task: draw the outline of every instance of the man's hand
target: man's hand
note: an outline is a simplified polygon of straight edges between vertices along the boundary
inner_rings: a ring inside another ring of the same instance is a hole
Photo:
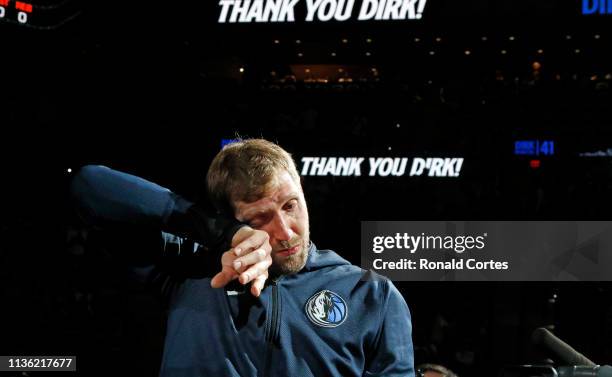
[[[266,232],[258,230],[246,226],[239,229],[232,238],[232,249],[224,253],[221,258],[222,270],[212,280],[210,285],[214,288],[218,288],[223,287],[231,281],[238,278],[240,283],[244,285],[253,282],[251,288],[251,293],[258,298],[263,288],[265,282],[268,277],[268,269],[272,263],[271,252],[271,247],[269,243],[269,237]]]

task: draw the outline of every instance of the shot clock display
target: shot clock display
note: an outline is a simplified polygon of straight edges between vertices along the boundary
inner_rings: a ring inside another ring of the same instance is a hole
[[[0,0],[0,23],[6,23],[29,27],[37,29],[54,29],[64,24],[77,16],[81,11],[74,0],[66,0],[62,1],[58,0],[54,2],[51,1],[41,2],[42,0],[32,1]]]
[[[0,19],[4,21],[15,21],[20,24],[27,24],[33,11],[33,5],[30,3],[19,1],[4,0],[0,0]]]

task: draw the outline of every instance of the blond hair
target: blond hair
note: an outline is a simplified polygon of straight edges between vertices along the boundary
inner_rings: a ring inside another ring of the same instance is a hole
[[[246,139],[229,144],[218,153],[212,162],[207,175],[207,185],[210,198],[217,209],[221,212],[233,215],[235,201],[253,202],[263,197],[276,184],[277,176],[284,171],[288,172],[297,185],[300,185],[299,175],[291,155],[278,145],[264,139]]]

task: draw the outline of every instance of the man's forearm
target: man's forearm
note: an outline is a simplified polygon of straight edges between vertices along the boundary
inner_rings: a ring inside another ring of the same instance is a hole
[[[81,218],[90,225],[121,224],[130,224],[163,230],[183,237],[187,237],[199,242],[212,250],[227,247],[232,236],[240,227],[240,223],[233,219],[211,216],[201,209],[168,189],[138,177],[102,166],[89,165],[80,169],[71,183],[71,196]]]

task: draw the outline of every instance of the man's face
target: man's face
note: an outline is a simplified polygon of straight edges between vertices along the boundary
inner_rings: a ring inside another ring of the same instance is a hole
[[[252,228],[265,231],[269,234],[272,253],[273,264],[270,269],[273,273],[288,274],[297,272],[302,269],[305,264],[308,255],[309,237],[309,226],[307,209],[302,189],[291,177],[288,172],[277,173],[275,185],[260,199],[254,202],[234,201],[235,215],[238,220],[249,224]]]

